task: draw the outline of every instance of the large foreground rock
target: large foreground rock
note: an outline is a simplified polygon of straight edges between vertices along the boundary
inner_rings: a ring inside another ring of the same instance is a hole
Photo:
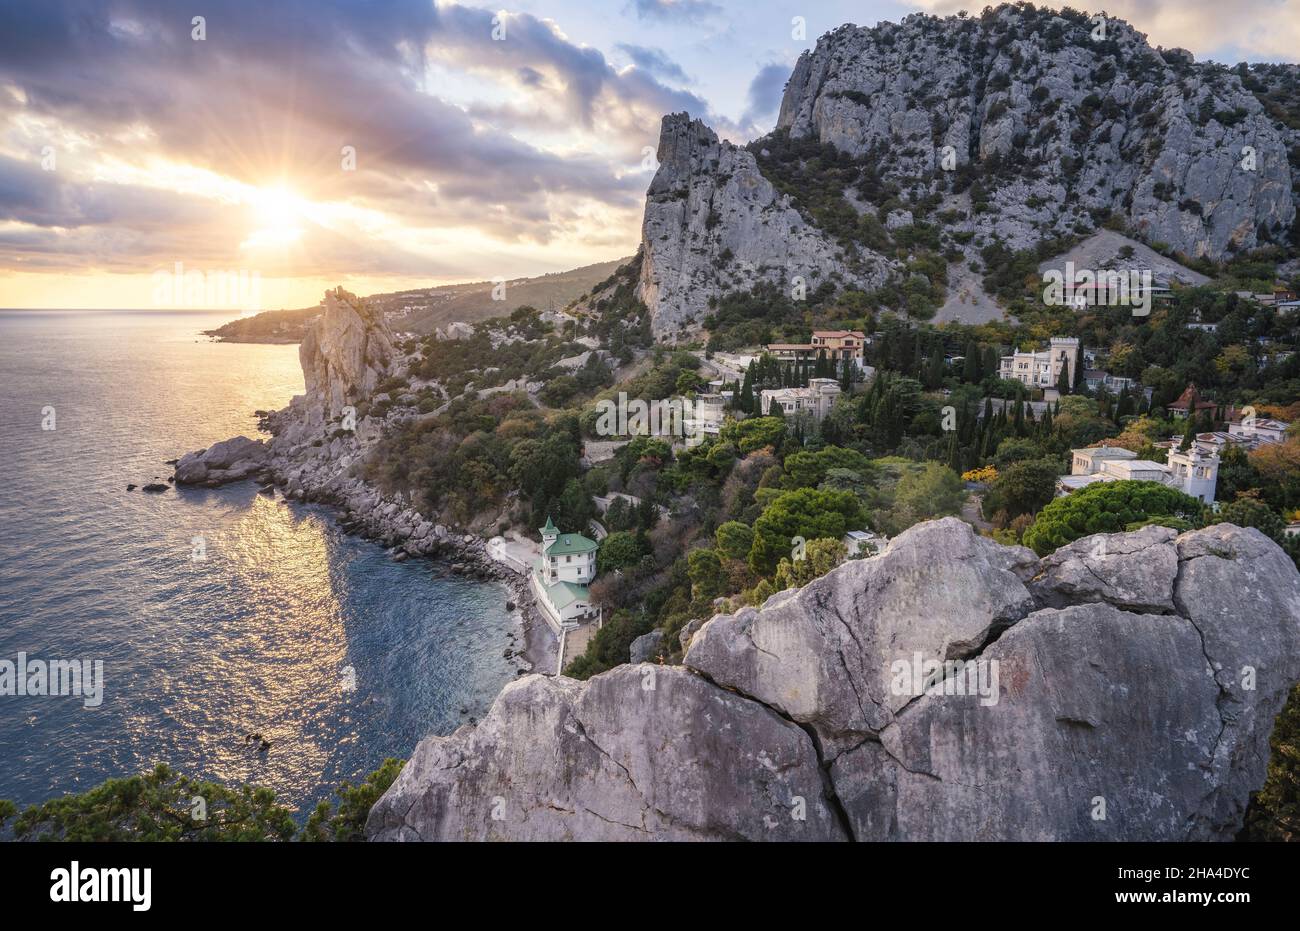
[[[977,653],[995,629],[1022,618],[1034,608],[1033,598],[1012,568],[1037,562],[1031,550],[1001,546],[975,534],[969,525],[954,517],[917,525],[894,540],[880,557],[853,561],[800,589],[774,595],[763,607],[715,617],[694,636],[684,662],[709,676],[715,683],[753,697],[796,721],[813,725],[830,755],[883,729],[913,696],[891,694],[891,662],[910,659],[918,651],[930,659],[956,659]]]
[[[1023,548],[1000,547],[952,519],[915,526],[874,559],[850,562],[803,588],[774,596],[759,610],[715,617],[689,637],[684,667],[624,666],[584,683],[533,676],[507,687],[483,721],[445,738],[427,738],[371,814],[367,833],[374,839],[604,839],[1229,840],[1238,832],[1249,796],[1264,780],[1271,725],[1300,673],[1300,575],[1284,552],[1256,530],[1221,525],[1175,537],[1163,528],[1085,538],[1040,561]],[[923,663],[946,661],[937,679],[911,676]]]
[[[825,783],[811,739],[800,729],[760,705],[718,689],[682,667],[622,666],[585,683],[533,675],[507,685],[481,724],[463,727],[451,736],[424,739],[396,781],[371,812],[366,833],[376,840],[762,840],[840,840],[846,837],[823,795]]]

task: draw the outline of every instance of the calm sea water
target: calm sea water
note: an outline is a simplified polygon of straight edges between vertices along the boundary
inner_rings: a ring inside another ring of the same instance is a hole
[[[98,709],[75,697],[0,696],[0,796],[28,804],[167,762],[190,775],[266,785],[301,813],[345,779],[357,780],[389,756],[408,756],[421,736],[446,733],[484,711],[515,670],[502,654],[515,627],[505,611],[505,588],[450,577],[424,561],[393,563],[376,545],[342,535],[327,509],[261,496],[248,481],[216,490],[171,490],[157,495],[125,490],[171,474],[164,460],[237,434],[257,436],[252,410],[277,408],[303,389],[296,347],[213,343],[198,335],[231,315],[145,312],[0,312],[0,658],[103,660],[106,693]],[[260,755],[242,738],[258,731],[274,744]],[[55,430],[42,430],[42,410],[54,407]],[[204,539],[207,559],[193,560],[195,537]]]

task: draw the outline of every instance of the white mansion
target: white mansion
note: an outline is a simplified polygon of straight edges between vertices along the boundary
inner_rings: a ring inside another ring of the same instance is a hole
[[[1059,477],[1057,485],[1057,495],[1062,496],[1092,483],[1123,480],[1155,481],[1175,488],[1208,504],[1214,501],[1219,463],[1217,452],[1207,451],[1194,442],[1187,451],[1169,449],[1166,464],[1137,458],[1137,453],[1121,447],[1103,446],[1072,450],[1071,474]]]
[[[1014,379],[1032,388],[1055,388],[1059,381],[1063,366],[1067,368],[1067,378],[1072,386],[1079,361],[1079,339],[1072,337],[1052,337],[1048,349],[1035,352],[1016,351],[1012,354],[1001,358],[999,375],[1005,379]]]
[[[587,642],[601,623],[600,610],[592,605],[588,586],[595,577],[597,543],[579,533],[560,533],[548,515],[547,524],[539,530],[542,540],[540,556],[530,576],[530,584],[542,614],[559,640],[558,674],[570,660],[581,653]]]
[[[773,389],[765,389],[760,392],[760,403],[761,413],[765,416],[770,414],[773,404],[777,405],[785,416],[789,417],[802,414],[810,415],[816,421],[822,420],[830,411],[842,390],[837,380],[833,378],[810,378],[807,387],[800,387]]]

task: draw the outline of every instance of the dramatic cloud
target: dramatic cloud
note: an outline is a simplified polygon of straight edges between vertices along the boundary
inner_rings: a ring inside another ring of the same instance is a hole
[[[658,83],[657,74],[681,80],[685,73],[661,51],[629,47],[635,67],[617,70],[599,50],[570,42],[550,21],[425,0],[359,4],[342,0],[209,0],[203,4],[206,36],[195,42],[190,10],[147,0],[50,0],[39,5],[0,5],[0,222],[5,222],[0,257],[23,251],[23,270],[38,264],[120,268],[136,253],[140,266],[184,254],[235,261],[270,242],[292,240],[303,274],[328,273],[348,238],[426,243],[428,273],[456,273],[444,259],[446,242],[466,242],[465,230],[473,230],[476,247],[527,243],[624,241],[619,251],[631,251],[647,176],[640,164],[645,147],[655,145],[662,113],[685,109],[707,117],[710,109],[702,97]],[[292,191],[295,217],[259,217],[258,203],[281,186]],[[447,68],[482,99],[463,99],[440,79]],[[409,251],[393,245],[393,274],[414,273]],[[382,251],[356,257],[382,273]],[[464,275],[482,275],[492,268],[463,268]],[[609,256],[579,254],[574,264]]]

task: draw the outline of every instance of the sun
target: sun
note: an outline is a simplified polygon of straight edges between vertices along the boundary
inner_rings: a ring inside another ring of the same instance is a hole
[[[256,225],[242,245],[247,248],[283,247],[297,242],[303,232],[302,226],[307,208],[307,203],[288,187],[278,186],[251,189],[246,202],[252,207],[254,220]]]

